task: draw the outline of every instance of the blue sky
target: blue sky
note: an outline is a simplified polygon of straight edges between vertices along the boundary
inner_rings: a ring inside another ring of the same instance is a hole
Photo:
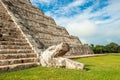
[[[120,0],[31,0],[31,3],[36,6],[40,8],[45,14],[45,15],[53,17],[58,25],[60,25],[66,28],[71,35],[74,35],[79,37],[82,42],[82,43],[95,44],[107,44],[111,42],[115,42],[119,44],[120,44],[120,6]]]

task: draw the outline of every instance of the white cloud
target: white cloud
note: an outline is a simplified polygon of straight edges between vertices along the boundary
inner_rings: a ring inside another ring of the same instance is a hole
[[[120,29],[113,29],[109,30],[106,32],[108,36],[120,36]]]
[[[54,16],[55,20],[59,25],[64,25],[65,28],[66,26],[66,28],[70,34],[75,35],[80,37],[80,39],[83,38],[88,37],[92,37],[96,35],[97,33],[97,26],[94,21],[88,19],[91,17],[89,16],[91,8],[90,9],[86,9],[81,15],[81,13],[71,17],[59,17],[55,16],[54,15],[49,13],[49,15]]]
[[[68,27],[66,27],[67,29],[70,33],[71,34],[82,37],[91,37],[95,35],[96,33],[96,29],[97,31],[96,27],[97,28],[95,24],[94,23],[87,20],[86,21],[76,22],[72,21],[74,22],[68,24]]]
[[[49,5],[50,4],[52,0],[30,0],[32,3],[38,5],[37,3],[45,4]]]
[[[39,2],[50,3],[50,0],[39,0]]]
[[[46,15],[54,17],[54,18],[58,25],[65,26],[69,33],[75,35],[77,35],[80,39],[81,40],[82,38],[82,42],[85,43],[89,41],[89,43],[95,43],[96,41],[96,44],[103,43],[102,41],[106,42],[110,42],[111,40],[113,41],[117,41],[120,45],[120,36],[119,38],[120,32],[120,10],[119,6],[120,4],[120,0],[109,0],[109,2],[108,6],[93,13],[91,13],[91,10],[101,3],[97,2],[99,3],[96,3],[90,7],[81,12],[77,7],[78,6],[79,6],[85,3],[87,1],[85,0],[73,0],[75,1],[65,6],[58,8],[58,10],[54,10],[53,9],[54,13],[51,11],[49,11],[45,13]],[[78,11],[79,13],[80,14],[75,14],[77,15],[66,17],[68,16],[57,16],[63,14],[68,14],[74,11]],[[102,20],[98,18],[105,15],[110,16],[110,18],[105,20],[104,19]],[[38,1],[43,1],[47,3],[51,3],[48,1],[52,1],[50,0],[40,0]],[[116,37],[115,38],[111,39],[112,37]],[[58,7],[60,6],[56,6],[54,7]],[[35,0],[30,0],[33,1]],[[93,40],[90,40],[91,39]]]
[[[84,2],[84,0],[75,0],[75,1],[69,4],[65,7],[63,8],[67,8],[67,10],[74,7],[82,5]]]
[[[70,34],[76,35],[79,36],[80,40],[82,37],[82,42],[85,43],[89,40],[85,40],[85,38],[90,39],[88,38],[93,37],[94,39],[98,36],[105,40],[105,38],[108,43],[108,36],[116,36],[120,35],[120,27],[118,28],[117,25],[118,27],[120,22],[118,21],[117,23],[116,19],[120,18],[118,15],[119,14],[119,10],[117,6],[115,5],[116,3],[115,4],[111,3],[108,7],[101,9],[101,10],[94,13],[89,12],[93,9],[94,6],[95,8],[95,5],[92,6],[87,9],[81,13],[71,17],[58,17],[53,14],[49,12],[49,15],[54,16],[54,19],[55,17],[57,23],[61,25],[64,25]],[[92,19],[88,19],[90,18],[99,16],[103,16],[101,15],[110,15],[111,17],[110,19],[106,20],[102,20],[96,19],[98,20],[94,19],[96,20]],[[70,4],[72,8],[73,7],[75,6],[71,4],[75,3],[74,2]],[[117,8],[116,10],[112,9],[114,8],[112,7]],[[116,29],[119,29],[119,30],[116,31]],[[69,8],[68,6],[66,7]],[[116,26],[117,28],[114,27]],[[69,12],[69,9],[68,10]],[[110,10],[111,9],[113,10]]]
[[[65,15],[63,14],[68,14],[75,10],[78,11],[80,10],[76,7],[81,5],[86,1],[84,0],[74,0],[73,2],[65,6],[61,7],[60,6],[58,10],[54,10],[54,13],[58,14],[59,13]],[[57,6],[56,5],[56,7],[57,7]]]

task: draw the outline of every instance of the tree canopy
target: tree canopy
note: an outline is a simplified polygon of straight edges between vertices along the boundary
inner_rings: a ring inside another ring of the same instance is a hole
[[[94,46],[94,44],[92,44],[90,45],[94,52],[95,53],[99,53],[97,54],[102,53],[120,53],[120,45],[119,45],[116,43],[112,42],[108,44],[104,46],[105,45],[98,45]]]

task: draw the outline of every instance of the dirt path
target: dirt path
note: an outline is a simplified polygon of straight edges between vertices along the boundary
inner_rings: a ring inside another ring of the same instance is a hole
[[[74,59],[77,58],[81,58],[88,57],[99,56],[103,56],[107,54],[90,54],[88,55],[83,55],[71,56],[64,56],[64,58]]]

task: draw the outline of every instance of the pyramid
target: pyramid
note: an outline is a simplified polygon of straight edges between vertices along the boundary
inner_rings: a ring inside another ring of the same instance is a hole
[[[59,26],[55,23],[54,19],[45,15],[44,14],[40,9],[32,5],[29,0],[0,0],[0,71],[8,71],[22,69],[31,67],[39,65],[38,60],[39,57],[42,51],[51,46],[54,45],[60,44],[61,42],[65,42],[69,44],[70,46],[70,51],[64,56],[78,55],[82,55],[93,54],[93,52],[91,48],[87,45],[83,45],[79,39],[80,38],[70,35],[64,27]]]

